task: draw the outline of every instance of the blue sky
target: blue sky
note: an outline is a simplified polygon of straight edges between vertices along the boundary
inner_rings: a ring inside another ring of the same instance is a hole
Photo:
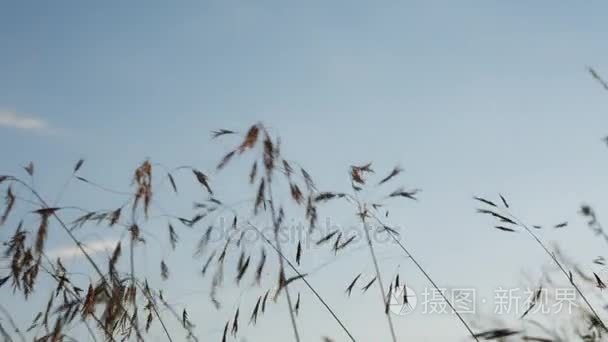
[[[30,160],[36,161],[36,185],[53,199],[79,157],[87,160],[82,172],[88,178],[118,189],[127,189],[133,168],[145,157],[172,166],[191,164],[210,171],[233,141],[211,142],[209,131],[218,128],[243,129],[260,120],[282,137],[285,152],[308,168],[324,188],[346,189],[348,165],[373,161],[377,170],[389,170],[397,163],[405,168],[402,184],[423,189],[419,203],[405,203],[392,209],[392,221],[404,228],[404,240],[441,285],[486,289],[517,284],[524,269],[534,274],[547,259],[522,235],[505,235],[490,229],[493,222],[474,214],[473,194],[496,198],[498,192],[507,195],[519,216],[530,222],[549,225],[568,220],[568,230],[540,232],[546,240],[562,242],[562,247],[587,269],[602,250],[576,212],[583,201],[593,204],[601,216],[608,208],[604,203],[608,151],[600,139],[608,133],[608,94],[584,70],[589,65],[608,78],[605,14],[608,4],[599,0],[580,3],[481,1],[334,1],[284,2],[272,1],[106,2],[57,1],[41,3],[8,1],[0,5],[0,141],[4,151],[0,173],[17,173]],[[318,272],[313,277],[362,341],[387,339],[376,292],[347,301],[342,290],[357,272],[372,272],[364,248]],[[208,291],[208,280],[193,276],[198,266],[174,272],[188,280],[163,283],[181,305],[194,302],[199,315],[197,331],[213,340],[238,303],[219,313],[208,307],[207,296],[193,291]],[[414,315],[395,318],[399,335],[435,341],[466,335],[454,318]],[[310,341],[326,334],[343,340],[335,326],[310,297],[300,319]],[[62,198],[64,204],[80,203],[92,208],[115,205],[117,199],[74,183]],[[272,320],[287,325],[281,304],[264,324],[246,331],[247,340],[282,341],[290,337],[289,329],[281,329],[273,339],[266,335]],[[398,266],[419,289],[426,284],[395,248],[380,248],[389,274]],[[179,264],[189,260],[189,251],[174,255],[149,244],[140,258],[164,256]],[[230,174],[213,180],[230,197],[239,198]],[[331,213],[332,220],[344,226],[353,223],[352,213],[340,208]],[[174,200],[165,188],[163,204],[177,210],[190,210],[189,204]],[[90,240],[116,239],[116,232],[91,231]],[[68,244],[57,232],[48,243],[58,248]],[[157,263],[142,261],[142,267],[156,273]],[[33,316],[27,309],[15,310],[18,317]],[[313,268],[329,256],[320,256],[307,266]],[[4,290],[0,298],[12,302]],[[10,231],[0,230],[3,241]],[[149,229],[162,229],[153,222]]]

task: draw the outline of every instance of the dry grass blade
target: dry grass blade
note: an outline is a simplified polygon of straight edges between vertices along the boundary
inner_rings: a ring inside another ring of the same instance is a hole
[[[254,161],[254,162],[251,168],[249,175],[249,183],[252,184],[254,183],[257,175],[257,161]]]
[[[505,198],[504,198],[502,194],[499,194],[499,196],[501,200],[502,201],[504,206],[507,208],[509,208],[509,205]]]
[[[542,286],[540,286],[535,293],[533,297],[528,306],[528,307],[520,317],[520,319],[522,319],[526,316],[527,316],[530,311],[536,306],[539,300],[542,293]]]
[[[169,231],[169,238],[172,249],[175,250],[177,242],[178,242],[179,238],[176,232],[175,231],[173,226],[169,223],[168,225]]]
[[[237,241],[236,246],[239,247],[240,247],[241,243],[244,238],[246,231],[242,231],[240,234],[239,239]]]
[[[334,243],[333,249],[335,253],[337,253],[339,245],[341,241],[342,233],[340,232],[337,237]]]
[[[377,184],[380,185],[381,185],[387,182],[402,172],[403,172],[403,169],[398,166],[395,166],[392,171]]]
[[[520,331],[503,328],[504,329],[494,329],[475,334],[474,337],[477,338],[482,338],[486,340],[498,340],[503,339],[510,336],[516,335],[521,333]]]
[[[208,193],[212,195],[214,193],[213,192],[210,187],[208,182],[208,178],[205,174],[198,170],[194,169],[192,169],[193,172],[196,178],[200,184],[204,186]]]
[[[133,183],[136,184],[136,189],[132,208],[132,212],[135,213],[139,203],[139,201],[143,199],[143,204],[144,212],[147,218],[149,208],[152,198],[152,165],[149,160],[145,160],[135,171],[133,178]]]
[[[216,252],[217,251],[213,251],[213,253],[209,256],[202,269],[202,275],[205,275],[211,262],[215,256]]]
[[[140,239],[140,229],[138,225],[136,224],[132,224],[129,229],[130,234],[132,242],[133,241],[139,241]]]
[[[284,273],[281,269],[279,276],[278,285],[278,287],[273,299],[276,302],[282,291],[291,283],[297,280],[302,279],[308,275],[306,274],[299,274],[290,278],[286,279]]]
[[[298,274],[298,275],[291,277],[285,280],[284,286],[286,286],[293,282],[297,280],[302,279],[308,275],[306,274]]]
[[[231,328],[231,333],[233,337],[237,337],[236,336],[238,332],[238,323],[240,308],[237,308],[235,315],[233,319],[232,330]]]
[[[356,237],[357,236],[353,235],[344,242],[339,245],[338,245],[336,250],[340,250],[343,249],[349,245],[355,240]]]
[[[598,275],[594,272],[593,274],[595,278],[597,286],[599,289],[603,289],[607,287],[606,286],[605,284]]]
[[[293,184],[293,182],[290,186],[291,196],[294,201],[298,204],[301,204],[303,199],[303,195],[300,189],[297,184]]]
[[[225,244],[221,253],[218,259],[218,262],[221,263],[223,262],[227,253],[227,249],[231,241],[232,237],[229,237]]]
[[[237,265],[237,271],[240,271],[242,268],[244,264],[245,260],[245,252],[243,251],[242,250],[238,260]]]
[[[188,319],[188,315],[186,309],[183,309],[182,316],[182,324],[183,326],[187,326]]]
[[[309,220],[309,232],[310,234],[315,227],[318,218],[317,214],[317,210],[312,200],[312,196],[309,196],[307,202],[306,211],[306,213],[305,217]]]
[[[283,170],[288,179],[290,179],[293,172],[293,169],[289,163],[284,159],[282,160],[283,166]]]
[[[195,256],[202,255],[204,251],[210,240],[212,231],[213,231],[213,226],[209,226],[206,231],[201,238],[198,243],[194,254]]]
[[[73,173],[77,173],[80,169],[82,166],[84,162],[84,159],[79,159],[75,165],[73,169]]]
[[[554,228],[563,228],[567,226],[568,224],[568,222],[562,222],[560,223],[555,225]]]
[[[361,291],[365,292],[373,285],[377,278],[375,277],[361,289],[363,290]]]
[[[300,293],[298,293],[297,299],[294,309],[294,313],[295,311],[296,317],[299,313],[300,305],[301,296],[300,298]]]
[[[358,170],[361,172],[374,173],[374,171],[371,167],[372,163],[370,162],[368,163],[363,165],[357,166],[353,166],[351,167]]]
[[[236,280],[237,280],[237,284],[240,283],[240,282],[245,274],[245,273],[249,266],[250,262],[250,257],[247,257],[246,261],[241,265],[238,266],[240,266],[238,272],[238,274]]]
[[[276,152],[273,144],[268,134],[267,135],[266,133],[265,138],[263,143],[264,147],[263,159],[265,168],[268,174],[274,169]]]
[[[319,193],[314,199],[315,202],[325,202],[335,198],[342,198],[346,195],[345,194],[339,193],[325,192],[321,192],[323,193]]]
[[[256,197],[254,209],[254,213],[257,214],[257,212],[260,206],[261,206],[265,199],[265,183],[264,179],[261,179],[260,183]]]
[[[47,303],[46,309],[43,318],[43,324],[48,330],[48,320],[50,313],[50,311],[53,305],[53,303],[55,296],[52,294]]]
[[[261,281],[262,274],[266,261],[266,253],[264,249],[262,248],[261,254],[261,258],[256,270],[256,283],[259,285]]]
[[[587,67],[588,72],[589,72],[594,79],[600,83],[605,90],[608,90],[608,84],[592,67]]]
[[[11,277],[10,275],[5,277],[0,278],[0,287],[2,287]]]
[[[359,273],[351,282],[346,289],[346,291],[345,292],[350,296],[355,285],[358,280],[361,276],[363,274]]]
[[[354,183],[357,183],[363,185],[365,184],[364,175],[366,173],[371,173],[375,172],[371,169],[371,162],[364,165],[358,166],[351,166],[351,181],[353,182],[353,186],[354,188]]]
[[[212,138],[214,139],[219,137],[225,135],[235,134],[236,132],[231,130],[225,129],[218,129],[220,130],[212,131]]]
[[[512,232],[516,232],[516,230],[515,229],[503,226],[495,226],[496,229],[503,231]]]
[[[34,164],[33,162],[29,162],[26,166],[23,167],[24,169],[31,178],[34,174]]]
[[[232,158],[235,155],[236,151],[231,151],[225,155],[217,166],[217,169],[220,170],[224,168]]]
[[[400,233],[398,231],[391,227],[384,225],[382,226],[383,230],[387,231],[389,233],[396,235],[400,235]]]
[[[174,178],[171,173],[168,173],[167,176],[169,180],[172,187],[172,188],[177,195],[178,191]]]
[[[385,314],[388,315],[389,313],[390,302],[392,297],[393,287],[392,282],[389,286],[389,289],[387,297],[385,301]]]
[[[316,191],[316,188],[313,180],[309,173],[304,169],[302,168],[300,168],[301,173],[303,178],[304,178],[306,185],[309,191]]]
[[[351,167],[351,178],[353,182],[361,184],[365,184],[365,182],[363,178],[362,173],[360,170],[353,167],[352,169]]]
[[[270,291],[269,290],[265,293],[262,303],[262,312],[264,313],[266,310],[266,306],[267,300],[269,296]]]
[[[161,270],[161,277],[163,280],[167,280],[169,276],[169,269],[164,260],[161,260],[160,266]]]
[[[207,213],[200,213],[198,214],[197,214],[190,219],[185,219],[179,218],[180,221],[185,225],[189,227],[193,227],[194,225],[205,217],[206,217]]]
[[[418,199],[414,196],[421,191],[419,190],[421,189],[416,189],[409,191],[407,191],[402,188],[398,188],[398,189],[394,191],[389,194],[389,197],[403,197],[408,198],[413,200],[417,200]]]
[[[316,245],[320,245],[325,243],[327,242],[335,236],[338,232],[337,230],[332,232],[331,232],[327,235],[322,238],[316,242]]]
[[[40,224],[38,229],[36,238],[35,247],[36,252],[40,255],[44,249],[44,245],[47,235],[48,231],[49,217],[61,208],[45,208],[34,211],[40,215]]]
[[[227,321],[225,325],[222,339],[222,342],[226,342],[227,340],[227,335],[230,321]]]
[[[403,300],[404,304],[410,305],[409,304],[409,296],[407,291],[408,287],[404,284],[403,289]]]
[[[12,187],[8,186],[6,196],[5,202],[6,200],[6,206],[3,214],[0,218],[0,227],[2,224],[3,226],[6,221],[8,217],[14,206],[16,198],[12,190]]]
[[[477,209],[477,212],[483,214],[487,214],[495,217],[499,219],[503,222],[512,224],[516,225],[516,222],[511,219],[506,217],[506,216],[499,214],[490,210],[482,209]]]
[[[245,137],[244,141],[242,143],[239,147],[239,152],[242,153],[248,149],[250,149],[254,147],[257,141],[260,129],[259,129],[258,125],[253,125],[249,130]]]
[[[119,222],[121,215],[122,208],[118,208],[111,213],[110,218],[110,226],[114,226],[115,224]]]
[[[300,265],[300,261],[302,254],[302,250],[301,241],[298,241],[296,256],[296,261],[298,265]]]
[[[250,319],[249,324],[253,323],[255,325],[257,322],[258,313],[259,311],[262,298],[263,297],[259,296],[251,316]]]
[[[497,207],[497,205],[491,201],[480,197],[474,196],[476,197],[472,197],[476,200],[489,205],[493,207]]]
[[[149,312],[146,319],[145,331],[148,332],[151,326],[151,324],[153,320],[153,316],[152,312]]]
[[[116,246],[111,256],[109,266],[110,264],[110,269],[113,269],[117,262],[120,257],[121,253],[121,242],[119,241]]]

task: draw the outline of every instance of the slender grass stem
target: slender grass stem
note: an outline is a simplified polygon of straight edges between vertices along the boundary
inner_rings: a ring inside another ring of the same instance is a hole
[[[439,288],[434,281],[422,266],[404,245],[394,236],[393,232],[386,230],[386,233],[390,235],[392,239],[396,242],[405,254],[411,259],[413,263],[416,267],[433,287],[441,296],[446,303],[454,313],[469,333],[474,340],[479,341],[479,339],[472,329],[462,316],[456,309],[451,302]],[[377,216],[372,214],[375,219],[379,223],[384,226],[384,224]]]
[[[510,217],[532,237],[535,241],[549,256],[558,267],[561,272],[572,285],[575,290],[582,299],[593,314],[601,325],[604,330],[608,332],[608,329],[606,325],[589,301],[578,286],[571,277],[570,274],[563,266],[559,261],[553,252],[550,251],[542,241],[525,223],[508,211],[505,210]]]
[[[365,219],[366,215],[366,210],[364,210],[364,206],[362,205],[356,192],[352,198],[355,202],[357,206],[357,213],[363,225],[363,229],[365,233],[366,239],[368,246],[372,259],[374,266],[376,277],[378,280],[381,295],[384,305],[390,300],[385,293],[384,286],[379,266],[373,245],[372,240],[369,233],[369,228]],[[385,314],[393,342],[397,342],[396,334],[394,328],[392,320],[389,312]]]
[[[2,311],[8,320],[10,324],[15,332],[20,338],[22,342],[24,342],[26,341],[24,336],[20,329],[19,329],[9,311],[4,308],[4,306],[0,305],[0,311]]]
[[[369,230],[367,225],[364,220],[364,230],[370,253],[371,254],[380,290],[381,295],[384,301],[391,301],[386,295],[382,278],[377,259],[374,249],[371,237],[370,238]],[[396,334],[394,328],[392,320],[390,313],[386,313],[387,323],[388,321],[389,328],[393,342],[397,342]]]
[[[272,189],[270,172],[266,176],[269,198],[269,204],[271,211],[272,218],[274,229],[274,234],[275,242],[278,254],[280,269],[281,274],[284,274],[285,267],[284,266],[284,260],[281,256],[283,255],[279,235],[280,226],[279,225],[278,216],[274,205],[274,201]],[[294,334],[295,341],[300,342],[300,337],[294,312],[293,311],[293,307],[291,297],[288,286],[287,284],[284,288],[289,309],[290,319]]]
[[[249,225],[256,230],[256,231],[264,241],[274,249],[285,261],[289,266],[302,280],[315,296],[323,305],[341,327],[348,336],[352,342],[356,342],[356,341],[352,334],[346,327],[342,321],[338,318],[336,314],[310,283],[306,279],[301,272],[299,272],[295,266],[291,263],[289,259],[283,255],[273,243],[254,225],[248,222]]]

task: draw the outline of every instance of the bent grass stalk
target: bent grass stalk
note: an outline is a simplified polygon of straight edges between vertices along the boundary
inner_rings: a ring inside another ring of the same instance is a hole
[[[374,266],[378,283],[380,289],[381,297],[383,298],[383,302],[386,301],[390,301],[390,298],[387,297],[384,289],[384,285],[378,263],[377,259],[367,225],[363,219],[364,229],[367,242]],[[393,342],[397,342],[396,334],[394,328],[392,320],[390,313],[385,314]]]
[[[417,268],[441,296],[446,303],[451,309],[455,314],[459,320],[467,330],[473,339],[479,341],[478,335],[474,333],[472,329],[462,316],[454,306],[451,302],[439,288],[435,282],[421,265],[405,246],[394,236],[393,232],[386,230],[386,231],[391,237],[399,246],[402,250],[412,261]],[[380,219],[374,214],[372,214],[379,224],[384,225]]]
[[[370,216],[375,219],[401,248],[423,275],[440,294],[443,299],[452,310],[474,340],[479,341],[478,337],[457,310],[451,302],[438,287],[430,276],[399,240],[395,237],[393,232],[371,211],[360,201],[358,193],[362,188],[354,185],[356,183],[362,186],[367,184],[363,174],[375,172],[371,169],[371,163],[360,166],[351,166],[351,183],[354,191],[354,195],[342,194],[337,197],[345,196],[357,205],[357,214],[363,224],[366,237],[372,259],[381,290],[382,297],[390,300],[386,296],[371,238],[369,234],[369,227],[367,223],[366,218]],[[416,200],[415,195],[421,190],[417,189],[407,191],[402,188],[399,188],[389,194],[387,198],[407,198],[412,200]],[[389,174],[377,184],[382,185],[403,171],[400,167],[395,167]],[[396,339],[390,315],[387,314],[387,320],[394,342]],[[335,198],[337,194],[329,194],[325,198]],[[377,210],[377,205],[373,204],[371,207]]]
[[[363,225],[363,229],[365,232],[366,241],[369,249],[378,282],[380,288],[380,292],[383,302],[385,306],[390,300],[387,296],[384,289],[384,285],[381,274],[377,258],[374,249],[373,245],[372,240],[369,233],[369,228],[365,219],[367,214],[367,209],[366,211],[359,200],[356,190],[355,194],[352,198],[355,202],[357,206],[357,213]],[[393,342],[397,342],[397,339],[393,324],[392,319],[389,312],[386,312],[385,314],[387,322],[391,336]]]
[[[554,253],[551,252],[534,232],[524,223],[511,213],[507,210],[507,214],[516,221],[516,223],[527,231],[527,232],[554,262],[557,265],[561,272],[571,284],[575,290],[582,299],[601,325],[604,330],[608,332],[608,329],[606,325],[579,287],[574,281],[569,272],[563,267],[561,263],[557,258]]]
[[[523,228],[542,249],[552,260],[558,267],[560,271],[571,284],[577,293],[587,306],[597,321],[604,331],[608,332],[608,329],[606,325],[574,280],[570,272],[568,272],[557,258],[534,232],[521,220],[512,213],[506,200],[500,195],[501,199],[503,203],[504,207],[500,207],[491,201],[480,197],[474,197],[474,199],[492,208],[493,209],[478,209],[479,213],[490,215],[499,220],[501,225],[494,227],[500,230],[514,232],[513,228],[506,227],[505,225],[511,225],[517,227]],[[562,227],[568,223],[562,223]]]
[[[292,271],[297,274],[307,287],[330,314],[336,322],[346,334],[352,342],[356,342],[356,340],[352,334],[335,312],[306,278],[285,255],[278,248],[268,237],[266,237],[260,229],[250,221],[246,221],[246,224],[255,230],[265,243],[269,245],[287,264]],[[230,211],[234,215],[238,215],[234,208],[225,204],[220,205],[226,210]]]
[[[290,260],[283,254],[279,250],[262,232],[259,228],[252,224],[253,223],[247,222],[267,244],[270,245],[289,266],[302,280],[309,289],[322,304],[326,309],[332,316],[340,326],[347,335],[352,342],[356,342],[355,338],[353,337],[351,333],[346,327],[343,322],[339,319],[334,311],[320,295],[301,272],[300,273]]]
[[[272,180],[270,174],[273,171],[269,171],[267,177],[267,185],[269,197],[269,204],[271,211],[272,220],[274,228],[274,237],[279,260],[280,270],[280,277],[284,276],[285,267],[284,266],[284,260],[280,242],[279,233],[280,225],[274,204],[274,201],[272,189]],[[289,290],[289,285],[287,284],[284,288],[288,305],[291,324],[293,329],[294,335],[296,342],[300,342],[300,337],[294,312],[293,308],[292,301]]]

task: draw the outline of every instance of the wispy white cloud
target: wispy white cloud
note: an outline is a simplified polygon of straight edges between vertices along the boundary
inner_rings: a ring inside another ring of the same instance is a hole
[[[49,126],[47,122],[43,120],[38,118],[30,117],[19,114],[14,111],[4,110],[0,109],[0,126],[24,130],[45,131],[49,129]]]
[[[118,240],[100,240],[94,241],[87,243],[83,243],[83,248],[90,256],[97,254],[105,252],[112,253],[113,250],[118,242]],[[65,260],[68,259],[84,257],[84,253],[75,245],[71,245],[67,246],[64,246],[53,249],[48,252],[48,256],[52,259],[60,258]]]

